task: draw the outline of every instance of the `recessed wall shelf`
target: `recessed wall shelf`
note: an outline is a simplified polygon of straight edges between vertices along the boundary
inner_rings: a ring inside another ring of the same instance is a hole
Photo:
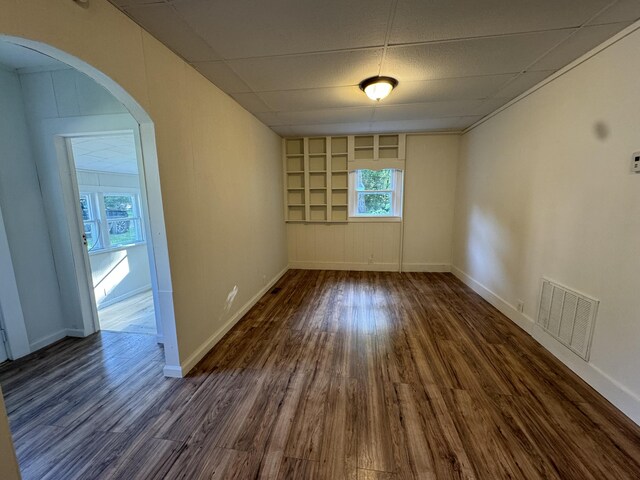
[[[405,134],[383,134],[381,135],[365,135],[292,138],[283,140],[283,155],[285,215],[286,222],[317,222],[346,223],[349,217],[349,194],[348,189],[349,171],[359,168],[371,168],[361,166],[362,162],[379,161],[392,164],[397,161],[404,161],[405,149]]]

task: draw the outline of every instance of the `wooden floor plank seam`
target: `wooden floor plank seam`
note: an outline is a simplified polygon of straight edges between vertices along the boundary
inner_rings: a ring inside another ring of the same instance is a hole
[[[104,332],[82,339],[65,339],[22,360],[0,365],[0,378],[24,479],[293,479],[362,480],[449,479],[640,479],[640,429],[512,322],[449,273],[344,272],[291,270],[285,274],[183,380],[162,377],[162,350],[150,335]]]

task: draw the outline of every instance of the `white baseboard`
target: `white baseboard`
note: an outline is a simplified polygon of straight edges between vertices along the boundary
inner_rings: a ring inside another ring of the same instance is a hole
[[[66,336],[73,337],[77,337],[82,338],[87,336],[84,331],[84,329],[66,329]]]
[[[451,272],[451,264],[427,263],[404,263],[402,268],[403,272]]]
[[[515,307],[455,266],[452,266],[452,273],[526,332],[553,355],[604,397],[635,423],[640,425],[640,398],[617,381],[591,363],[583,360],[565,347],[541,328],[536,325],[533,319],[518,311]]]
[[[265,294],[266,294],[289,269],[289,267],[285,267],[282,271],[277,274],[273,279],[246,303],[215,333],[210,337],[192,354],[181,364],[180,368],[173,366],[166,366],[163,371],[166,377],[184,377],[216,344],[259,300]]]
[[[139,294],[151,290],[151,285],[146,285],[148,286],[141,287],[137,289],[129,291],[124,294],[109,300],[105,301],[98,302],[97,309],[101,309],[122,301]]]
[[[30,349],[32,353],[51,344],[67,336],[66,329],[63,329],[58,331],[41,338],[33,342],[30,342]]]
[[[173,366],[165,365],[163,368],[163,374],[165,377],[172,378],[182,378],[184,377],[182,368],[178,366]]]
[[[30,343],[30,349],[31,353],[43,348],[53,343],[66,337],[79,337],[81,338],[86,336],[83,329],[62,329]]]
[[[290,262],[289,268],[293,269],[314,270],[337,270],[360,271],[398,272],[399,266],[397,262],[393,263],[359,263],[337,262]]]

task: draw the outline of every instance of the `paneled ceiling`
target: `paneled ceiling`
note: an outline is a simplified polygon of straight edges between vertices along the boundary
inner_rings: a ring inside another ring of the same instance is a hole
[[[282,136],[372,132],[461,130],[482,118],[640,18],[640,0],[268,0],[111,0],[114,4]],[[380,74],[398,78],[399,86],[384,100],[375,104],[357,88],[361,79]]]
[[[134,135],[130,133],[121,134],[77,137],[71,139],[71,145],[76,169],[100,172],[130,174],[138,174],[138,169]]]

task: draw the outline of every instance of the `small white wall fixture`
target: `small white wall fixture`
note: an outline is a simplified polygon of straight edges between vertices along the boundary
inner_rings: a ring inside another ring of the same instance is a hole
[[[173,304],[173,294],[159,174],[154,125],[152,119],[134,98],[115,81],[82,60],[46,44],[14,36],[0,35],[0,40],[27,48],[48,56],[68,65],[91,78],[104,88],[125,106],[137,124],[133,132],[139,133],[139,156],[142,160],[139,174],[146,194],[148,218],[147,231],[150,248],[150,262],[156,314],[161,319],[159,333],[164,344],[165,359],[164,376],[182,376],[180,365]],[[5,311],[9,308],[16,310],[15,315],[22,316],[22,311],[13,307],[18,296],[13,268],[6,270],[3,262],[0,278],[0,303]],[[30,352],[23,321],[19,322],[22,326],[23,332],[7,330],[11,346],[11,358],[17,358]],[[94,306],[83,305],[84,334],[88,334],[95,330]],[[84,264],[81,235],[73,235],[71,239],[76,265]],[[85,278],[78,278],[78,283],[86,281],[85,287],[89,289],[90,272],[84,271]],[[4,253],[2,240],[4,229],[0,215],[0,253]],[[58,131],[54,134],[62,137],[77,133],[72,131]],[[12,284],[16,295],[9,295],[12,291],[11,285],[5,290],[5,280]],[[0,260],[6,263],[4,255],[0,254]],[[10,312],[4,311],[5,317]]]

